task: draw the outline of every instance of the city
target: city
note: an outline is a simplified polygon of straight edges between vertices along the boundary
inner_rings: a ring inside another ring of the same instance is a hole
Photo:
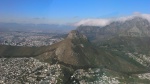
[[[56,34],[52,33],[47,33],[31,32],[25,32],[21,31],[23,32],[0,32],[0,44],[3,45],[19,46],[28,46],[32,47],[35,46],[33,47],[46,46],[51,45],[64,39],[61,37],[59,36],[61,35],[54,33]]]
[[[60,83],[64,81],[60,79],[60,78],[64,76],[62,72],[59,64],[49,65],[51,64],[41,62],[33,58],[0,58],[0,68],[1,66],[0,73],[0,84],[55,84],[59,82]]]

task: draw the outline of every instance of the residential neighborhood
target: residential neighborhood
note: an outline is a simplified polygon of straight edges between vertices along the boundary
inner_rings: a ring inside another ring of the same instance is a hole
[[[3,45],[19,46],[25,46],[34,47],[32,46],[36,47],[43,46],[51,45],[64,39],[60,37],[54,37],[59,35],[57,34],[51,33],[47,33],[31,32],[0,32],[0,44]]]
[[[51,64],[41,62],[33,58],[7,58],[9,59],[5,58],[0,58],[0,84],[55,84],[59,81],[60,82],[63,80],[60,80],[60,76],[64,76],[62,72],[59,64],[49,65]]]

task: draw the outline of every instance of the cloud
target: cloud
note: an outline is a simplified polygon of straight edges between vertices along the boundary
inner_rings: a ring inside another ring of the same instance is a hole
[[[110,22],[111,24],[111,20],[109,19],[86,19],[82,20],[74,24],[76,26],[84,25],[85,27],[85,25],[88,26],[105,26],[109,24]]]
[[[121,17],[116,18],[116,21],[120,21],[125,22],[123,21],[134,19],[132,18],[139,17],[145,19],[147,19],[150,23],[150,14],[143,14],[139,12],[134,12],[133,15]]]
[[[134,12],[133,14],[129,16],[125,16],[121,17],[112,18],[100,19],[102,18],[94,19],[87,19],[81,20],[73,25],[76,26],[81,26],[79,25],[88,26],[104,26],[108,25],[112,22],[117,21],[124,22],[128,20],[132,19],[136,17],[140,17],[146,19],[150,22],[150,14],[142,14],[138,12]]]
[[[150,14],[141,14],[141,17],[147,19],[150,23]]]

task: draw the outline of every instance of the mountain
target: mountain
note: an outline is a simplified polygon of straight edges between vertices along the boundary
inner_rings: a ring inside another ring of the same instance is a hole
[[[105,51],[115,53],[120,54],[120,56],[126,55],[128,57],[133,59],[141,64],[150,68],[150,48],[150,22],[146,19],[139,17],[135,17],[131,19],[129,19],[123,22],[119,21],[115,21],[107,25],[102,27],[96,26],[80,26],[76,29],[79,31],[83,34],[85,34],[90,40],[92,42],[97,46],[99,46],[99,49],[104,49]]]
[[[93,59],[93,60],[96,59],[94,55],[97,55],[95,50],[85,36],[81,34],[76,31],[71,31],[65,40],[62,41],[51,46],[50,47],[50,48],[54,49],[49,52],[53,53],[54,58],[60,62],[64,62],[63,63],[75,66],[89,66],[91,65],[92,67],[92,62],[90,61],[93,61],[88,59],[94,58]],[[90,52],[91,55],[87,54],[87,52]],[[93,55],[92,57],[90,56]],[[41,58],[40,56],[39,58]]]
[[[103,40],[111,38],[115,36],[122,36],[137,37],[150,37],[150,24],[148,20],[137,16],[138,17],[134,17],[133,19],[126,20],[125,22],[119,21],[115,21],[103,27],[95,26],[80,26],[76,29],[87,36],[92,39],[101,40]]]
[[[60,64],[62,71],[64,75],[63,79],[65,84],[73,84],[74,80],[79,81],[81,81],[85,79],[88,81],[94,81],[99,78],[104,80],[104,81],[108,83],[108,81],[106,81],[107,76],[109,77],[114,76],[118,78],[114,79],[110,79],[113,80],[112,82],[117,79],[122,83],[127,83],[132,84],[136,82],[137,83],[149,83],[149,80],[145,79],[140,79],[142,73],[148,73],[149,75],[150,67],[150,23],[145,19],[139,17],[135,17],[135,18],[121,22],[117,21],[113,22],[108,25],[102,27],[96,26],[79,26],[76,30],[72,30],[65,39],[59,42],[49,46],[33,47],[18,46],[14,46],[0,45],[0,58],[16,58],[28,57],[26,58],[32,57],[41,61],[42,62],[46,62],[52,65],[55,64]],[[110,80],[109,78],[107,79]]]
[[[12,46],[0,45],[0,57],[3,58],[11,58],[34,57],[34,58],[39,60],[42,62],[46,62],[52,65],[55,64],[60,64],[64,77],[59,78],[64,81],[64,84],[72,84],[73,81],[79,79],[77,78],[72,79],[72,75],[78,72],[82,69],[84,69],[80,71],[83,73],[83,70],[90,70],[88,73],[91,72],[92,74],[91,70],[88,68],[92,68],[93,70],[97,69],[96,70],[93,74],[106,73],[110,76],[110,75],[113,76],[117,75],[119,77],[125,77],[121,80],[132,82],[129,78],[128,76],[132,76],[136,80],[138,79],[132,75],[137,74],[145,73],[149,72],[150,68],[142,64],[129,56],[127,55],[132,53],[125,53],[123,52],[130,49],[131,49],[131,52],[134,47],[131,47],[132,43],[137,42],[138,38],[133,40],[129,38],[121,38],[125,40],[126,41],[120,41],[120,38],[115,38],[109,39],[112,41],[106,40],[104,41],[106,42],[97,42],[96,45],[90,42],[87,37],[76,30],[72,30],[65,39],[59,42],[49,46],[35,47]],[[140,39],[142,40],[136,44],[138,44],[147,42],[148,43],[144,45],[146,46],[140,46],[134,45],[132,46],[136,46],[140,49],[142,47],[143,47],[141,50],[149,46],[148,44],[150,40],[146,40]],[[132,41],[128,44],[129,39]],[[123,45],[127,46],[122,48],[122,44]],[[98,69],[102,69],[102,72],[101,70],[97,72]],[[88,78],[90,80],[91,78],[87,77],[86,79]],[[75,75],[79,75],[81,74],[77,74]],[[93,77],[92,79],[95,80]],[[130,47],[132,48],[127,48]],[[134,53],[132,56],[133,57]]]
[[[54,63],[58,63],[62,64],[66,66],[71,66],[77,68],[82,68],[99,67],[104,67],[113,70],[126,73],[139,72],[143,72],[147,71],[147,68],[143,66],[139,63],[133,60],[125,55],[120,56],[119,54],[115,54],[109,51],[105,51],[102,49],[100,49],[95,46],[88,40],[86,36],[79,33],[78,31],[74,30],[73,29],[63,41],[57,43],[50,46],[36,47],[21,47],[9,46],[5,46],[1,45],[0,50],[0,56],[3,57],[34,57],[42,61],[47,62],[51,64]]]

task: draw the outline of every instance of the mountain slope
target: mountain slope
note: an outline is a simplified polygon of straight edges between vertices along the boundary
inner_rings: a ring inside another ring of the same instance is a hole
[[[99,48],[105,49],[105,51],[110,51],[114,53],[119,52],[117,53],[122,53],[124,55],[133,59],[141,64],[150,68],[150,50],[149,52],[150,48],[150,38],[148,37],[124,37],[120,36],[122,37],[115,37],[111,39],[103,41],[104,42],[99,42],[95,43],[99,46]]]
[[[127,58],[125,59],[121,57],[116,55],[112,55],[112,53],[101,50],[99,50],[92,45],[87,39],[84,35],[82,35],[77,31],[72,31],[65,40],[62,41],[53,45],[51,45],[55,47],[53,51],[50,52],[53,53],[50,57],[52,56],[53,58],[51,59],[55,58],[56,61],[63,62],[63,63],[75,66],[84,68],[85,67],[98,67],[103,66],[103,67],[111,69],[122,72],[134,72],[141,71],[145,70],[143,69],[144,67],[137,63],[132,62],[128,61],[131,58]],[[48,57],[43,58],[43,55],[42,55],[37,58],[41,58],[43,60],[47,60]]]
[[[128,57],[124,56],[120,56],[120,54],[113,54],[112,52],[103,50],[104,49],[99,49],[91,44],[87,38],[83,35],[78,32],[79,31],[74,30],[69,33],[67,38],[66,39],[62,41],[57,43],[50,46],[40,47],[21,47],[5,46],[1,46],[0,49],[0,56],[3,57],[34,57],[42,61],[44,61],[50,63],[58,63],[62,64],[66,66],[73,66],[77,68],[82,68],[99,67],[104,67],[113,70],[125,73],[142,72],[144,72],[148,70],[143,66],[137,62]]]
[[[71,31],[66,39],[62,41],[51,46],[52,48],[53,46],[54,50],[50,52],[54,54],[51,56],[54,56],[56,60],[60,61],[58,62],[63,62],[63,63],[75,66],[94,66],[99,64],[95,62],[98,62],[97,57],[98,57],[98,53],[97,51],[88,40],[84,35],[82,35],[76,31]],[[43,60],[45,60],[44,58]]]
[[[111,38],[115,36],[123,36],[138,37],[150,37],[150,25],[149,21],[140,17],[135,17],[132,19],[126,20],[125,22],[115,21],[110,24],[103,27],[93,26],[80,26],[76,29],[79,31],[87,36],[87,37],[92,39],[93,40],[101,40],[99,41],[105,40]]]
[[[110,24],[103,27],[93,26],[80,26],[76,29],[79,31],[84,34],[97,46],[99,46],[99,49],[104,49],[104,51],[109,52],[113,55],[114,53],[115,55],[118,54],[120,58],[121,57],[123,57],[125,59],[124,57],[128,57],[134,59],[132,60],[136,61],[145,66],[150,67],[150,60],[149,62],[150,56],[150,51],[149,53],[150,47],[150,24],[148,20],[140,17],[134,17],[134,18],[126,20],[125,22],[117,21],[115,21],[111,23]]]

